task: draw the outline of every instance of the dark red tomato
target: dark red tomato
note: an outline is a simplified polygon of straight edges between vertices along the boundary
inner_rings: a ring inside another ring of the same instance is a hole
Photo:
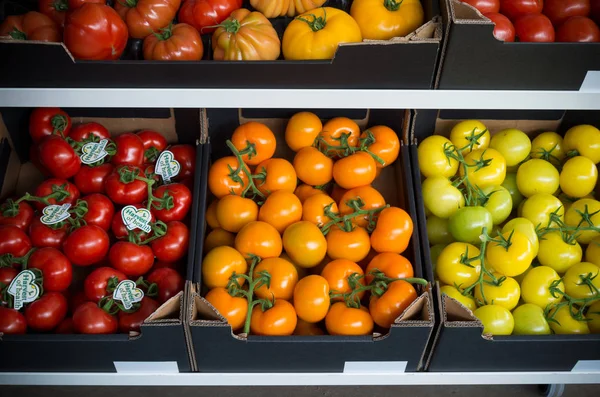
[[[75,184],[82,194],[103,193],[105,192],[105,181],[108,176],[114,169],[114,165],[105,162],[104,164],[97,166],[82,165],[79,171],[74,178],[74,182]]]
[[[128,279],[126,275],[120,271],[109,267],[100,267],[91,272],[84,281],[84,288],[85,298],[89,301],[94,302],[98,302],[104,297],[110,294],[106,291],[108,282],[111,278],[116,277],[119,282]]]
[[[588,16],[590,12],[590,0],[545,0],[544,3],[543,12],[551,21],[555,27],[558,27],[569,18],[573,16]]]
[[[195,159],[195,149],[193,146],[185,144],[172,145],[168,150],[172,152],[175,159],[179,162],[180,166],[180,171],[175,180],[179,181],[183,179],[194,175]]]
[[[142,140],[145,152],[144,158],[146,163],[154,163],[158,157],[158,155],[167,147],[167,142],[165,138],[159,133],[155,131],[151,130],[144,130],[137,132],[138,137]]]
[[[23,230],[27,230],[33,219],[34,213],[33,209],[27,202],[23,201],[17,204],[16,203],[8,201],[0,206],[0,225],[13,225],[18,227]]]
[[[187,252],[189,241],[189,232],[187,226],[181,222],[177,221],[172,221],[167,223],[167,231],[165,235],[151,242],[152,250],[158,260],[168,262],[175,262],[183,258]]]
[[[483,14],[490,13],[498,13],[500,8],[500,0],[462,0],[463,3],[466,3],[474,7],[478,10]]]
[[[65,137],[69,135],[71,127],[71,120],[67,113],[59,108],[35,108],[30,116],[29,123],[29,132],[34,142],[37,143],[47,136],[54,135]]]
[[[39,151],[38,146],[35,142],[30,146],[29,151],[29,158],[32,164],[41,172],[43,176],[47,177],[51,176],[50,172],[42,165],[39,156]]]
[[[9,285],[19,272],[17,269],[10,267],[0,267],[0,291],[5,287]]]
[[[129,180],[120,175],[124,172],[132,172],[137,175],[144,177],[141,171],[138,167],[128,166],[121,166],[114,169],[112,173],[107,176],[105,182],[105,190],[108,196],[114,203],[124,205],[143,203],[148,197],[148,186],[145,181],[132,178]]]
[[[172,184],[159,186],[154,193],[154,196],[165,201],[162,204],[163,209],[158,209],[154,206],[158,203],[153,202],[152,212],[158,220],[165,222],[176,221],[180,221],[184,219],[189,211],[192,201],[192,196],[190,190],[184,185],[180,183],[176,183]]]
[[[135,133],[124,133],[114,138],[114,142],[116,145],[116,154],[112,157],[111,162],[116,165],[130,165],[138,167],[141,167],[144,161],[144,146],[142,140]]]
[[[116,211],[114,215],[112,220],[111,229],[113,233],[117,239],[123,239],[128,237],[128,230],[124,224],[122,218],[121,211]],[[139,229],[135,229],[133,232],[140,238],[140,241],[144,241],[148,236],[147,234]],[[133,204],[137,208],[146,208],[143,204]],[[151,222],[156,221],[153,214],[151,217]]]
[[[75,230],[68,236],[63,245],[63,251],[72,263],[79,266],[88,266],[100,262],[107,255],[109,247],[109,236],[103,229],[95,225],[86,225]]]
[[[495,38],[502,41],[509,42],[514,42],[515,38],[515,30],[514,26],[510,20],[505,16],[499,13],[489,13],[483,15],[490,19],[495,25],[493,33]]]
[[[106,0],[68,0],[69,10],[74,10],[79,8],[85,4],[87,3],[102,4],[106,4]]]
[[[500,13],[508,17],[511,21],[516,22],[516,19],[523,15],[532,14],[538,14],[542,13],[544,0],[500,0]]]
[[[597,24],[600,24],[600,0],[591,0],[590,3],[591,7],[590,16]]]
[[[521,17],[514,23],[517,40],[521,42],[554,42],[555,38],[555,32],[551,22],[545,15],[539,14],[529,14]]]
[[[64,179],[52,178],[44,181],[35,189],[35,196],[40,197],[44,197],[54,193],[59,188],[64,189],[67,193],[63,199],[51,198],[47,201],[51,204],[63,204],[68,203],[74,205],[77,200],[80,196],[80,192],[74,184]],[[46,205],[45,203],[37,202],[34,204],[40,212]]]
[[[180,183],[184,184],[190,191],[193,191],[194,183],[194,178],[190,176],[191,177],[187,177],[180,180]]]
[[[182,270],[184,265],[180,262],[173,262],[155,261],[155,262],[151,270],[153,271],[157,269],[166,268],[170,268],[177,271],[178,272]]]
[[[76,331],[74,331],[74,326],[72,318],[68,317],[69,318],[66,318],[58,325],[54,331],[54,333],[59,334],[72,334]]]
[[[116,333],[118,327],[118,323],[117,319],[98,307],[96,303],[91,302],[87,302],[78,307],[73,316],[73,320],[74,328],[77,333],[88,334],[109,334]]]
[[[202,34],[212,33],[215,29],[215,26],[224,21],[233,11],[242,7],[242,0],[185,0],[181,6],[178,16],[179,21],[193,26]]]
[[[82,289],[74,294],[69,298],[68,297],[69,306],[69,310],[71,314],[73,314],[79,306],[89,301],[86,296],[85,292]]]
[[[0,255],[10,254],[17,258],[26,255],[32,247],[31,241],[25,232],[19,228],[13,225],[0,225]]]
[[[114,206],[110,199],[106,195],[96,193],[83,197],[83,201],[87,202],[88,210],[83,219],[85,220],[87,224],[99,226],[106,231],[110,229],[114,214],[115,211]]]
[[[16,310],[7,308],[0,306],[0,333],[9,334],[25,334],[27,330],[27,325],[25,317],[21,313]]]
[[[158,301],[162,304],[172,297],[178,294],[184,287],[185,281],[181,275],[176,270],[169,268],[160,268],[152,271],[148,276],[147,280],[151,283],[156,283],[158,288]]]
[[[119,332],[128,333],[132,331],[139,332],[142,324],[145,320],[147,318],[158,309],[159,305],[154,299],[145,296],[142,300],[139,309],[135,312],[131,313],[121,312],[118,313],[119,321]]]
[[[94,136],[100,139],[110,139],[110,133],[105,127],[98,123],[94,122],[86,123],[75,125],[72,129],[69,136],[74,140],[80,142],[87,140],[90,136]]]
[[[51,175],[57,178],[68,179],[77,174],[81,166],[81,161],[71,146],[62,138],[58,136],[49,136],[38,144],[38,150],[41,165],[47,169]]]
[[[47,292],[37,300],[28,305],[25,310],[25,317],[28,327],[37,331],[51,331],[59,325],[66,316],[68,308],[67,300],[60,292]]]
[[[578,16],[574,16],[566,20],[558,29],[556,35],[556,41],[561,42],[600,42],[600,29],[593,20],[586,17]]]
[[[68,0],[38,0],[38,7],[40,12],[48,16],[62,28],[65,22],[66,14],[69,8],[68,4]]]
[[[46,247],[34,251],[30,257],[28,263],[28,268],[35,268],[41,270],[43,277],[43,286],[45,291],[53,291],[60,292],[66,290],[70,286],[72,279],[72,265],[66,256],[57,249]]]
[[[33,220],[29,228],[29,234],[33,246],[38,248],[49,247],[61,249],[62,245],[68,234],[68,224],[64,224],[61,228],[55,229],[42,223],[39,217],[33,218]]]
[[[130,277],[138,277],[148,272],[152,267],[154,260],[154,255],[152,249],[145,245],[137,245],[137,244],[125,241],[119,241],[112,246],[109,253],[109,259],[111,266]]]

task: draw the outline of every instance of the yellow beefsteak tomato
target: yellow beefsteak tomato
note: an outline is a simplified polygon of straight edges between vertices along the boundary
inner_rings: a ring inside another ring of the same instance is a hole
[[[323,5],[326,0],[250,0],[250,4],[257,10],[264,14],[268,18],[275,18],[281,16],[293,17],[314,9]]]
[[[424,23],[424,11],[422,6],[420,0],[354,0],[351,7],[350,14],[355,19],[359,26],[364,39],[381,40],[387,40],[392,38],[405,36],[414,31]]]

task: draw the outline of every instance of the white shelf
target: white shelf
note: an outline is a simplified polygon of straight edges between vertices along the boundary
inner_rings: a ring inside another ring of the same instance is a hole
[[[246,386],[271,386],[378,385],[480,385],[503,384],[600,384],[600,372],[505,372],[455,373],[446,373],[294,373],[284,374],[280,373],[270,374],[233,373],[229,374],[219,373],[186,374],[180,373],[165,374],[155,373],[83,373],[0,373],[0,385],[67,385],[82,386],[86,385],[99,386],[105,385],[122,386]]]
[[[591,89],[584,91],[501,91],[405,90],[275,89],[150,89],[140,88],[124,89],[102,88],[0,88],[0,107],[36,107],[40,106],[79,107],[115,107],[200,108],[204,107],[219,108],[339,108],[446,109],[530,109],[553,110],[600,110],[600,89]]]

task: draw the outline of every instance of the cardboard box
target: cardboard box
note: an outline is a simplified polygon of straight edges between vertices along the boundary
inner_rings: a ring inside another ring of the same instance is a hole
[[[405,366],[406,371],[415,371],[422,366],[425,348],[432,334],[434,325],[433,308],[430,289],[420,291],[420,296],[397,320],[388,333],[365,336],[286,336],[278,337],[250,336],[233,334],[231,328],[225,320],[203,297],[201,281],[202,249],[206,226],[203,218],[197,233],[197,257],[194,275],[195,287],[187,309],[195,359],[195,370],[202,372],[336,372],[349,371],[357,365],[382,371],[395,371]],[[251,119],[266,123],[274,132],[280,143],[275,155],[291,159],[292,153],[283,142],[283,133],[288,118],[296,112],[292,109],[282,110],[255,110],[241,115],[237,109],[208,109],[203,132],[203,183],[199,195],[201,208],[206,208],[209,194],[206,181],[210,162],[228,154],[225,141],[239,124]],[[400,156],[395,165],[385,169],[375,183],[389,203],[406,209],[415,220],[415,207],[407,148],[403,144]],[[373,125],[386,124],[398,132],[403,131],[408,120],[403,111],[360,111],[329,110],[316,113],[321,117],[346,116],[354,118],[362,128]],[[418,233],[414,233],[408,249],[404,253],[413,264],[417,278],[423,275],[419,248]],[[256,357],[267,357],[269,360],[256,360]]]
[[[190,296],[183,291],[159,307],[143,324],[139,333],[103,335],[51,334],[0,335],[0,356],[6,358],[0,361],[0,372],[97,372],[133,371],[142,369],[169,372],[177,371],[186,372],[191,371],[187,340],[189,336],[185,331],[183,311],[185,297]],[[96,121],[102,124],[114,135],[124,132],[142,129],[152,129],[161,132],[170,143],[188,143],[193,145],[200,136],[198,110],[143,109],[65,109],[72,117],[73,123]],[[28,150],[31,143],[28,131],[28,122],[31,109],[21,108],[3,108],[0,118],[0,196],[2,200],[12,194],[20,195],[35,188],[44,178],[29,160]],[[191,243],[186,268],[186,291],[190,289],[195,246]],[[194,242],[198,207],[196,199],[192,208],[190,240]],[[90,269],[74,266],[74,283],[82,281]],[[197,158],[195,190],[198,191],[201,158]],[[176,122],[176,115],[182,120]]]
[[[341,45],[332,60],[312,61],[263,61],[241,62],[212,61],[211,35],[203,35],[205,55],[203,60],[198,62],[174,62],[144,61],[141,52],[143,40],[130,40],[121,61],[75,61],[63,43],[47,43],[7,40],[0,41],[0,52],[7,68],[12,73],[0,75],[0,87],[56,87],[117,88],[131,87],[140,88],[279,88],[400,89],[432,89],[436,73],[438,54],[441,47],[442,31],[438,0],[422,0],[425,11],[426,24],[408,36],[385,41],[366,41],[362,43]],[[291,18],[284,17],[271,20],[281,37]],[[330,0],[326,5],[349,10],[351,2],[346,0]],[[5,1],[4,14],[24,12],[22,6],[15,10],[11,3]],[[45,62],[41,73],[39,62],[42,58]]]
[[[445,295],[441,296],[437,284],[434,290],[437,315],[441,322],[438,328],[427,363],[427,370],[432,372],[461,371],[572,371],[577,363],[584,360],[600,360],[600,335],[570,335],[498,336],[483,335],[483,326],[471,311],[455,300]],[[506,128],[518,128],[531,135],[546,131],[555,131],[563,133],[572,126],[584,123],[599,125],[600,117],[597,112],[527,111],[454,111],[421,110],[414,111],[411,130],[412,143],[416,145],[423,139],[433,133],[448,136],[451,129],[458,121],[470,118],[479,119],[487,126],[492,134]],[[425,214],[420,180],[421,180],[416,146],[413,146],[411,161],[415,183],[419,235],[422,245],[422,255],[427,275],[433,278],[433,268],[430,256]]]
[[[444,89],[539,90],[579,90],[588,71],[600,71],[600,43],[533,43],[519,42],[507,43],[497,40],[493,35],[494,24],[473,7],[458,0],[441,0],[442,15],[444,23],[445,39],[440,60],[440,68],[435,88]]]

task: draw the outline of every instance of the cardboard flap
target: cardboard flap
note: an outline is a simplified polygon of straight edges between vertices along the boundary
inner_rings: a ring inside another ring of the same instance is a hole
[[[488,24],[492,23],[489,19],[485,18],[481,12],[474,7],[466,3],[461,2],[460,0],[450,0],[450,11],[452,16],[452,20],[457,23],[474,24],[472,23],[481,24]]]
[[[182,323],[181,315],[183,308],[183,291],[180,291],[178,294],[172,297],[164,303],[144,321],[144,325],[151,325],[155,326],[166,325],[171,325],[175,323]]]
[[[424,293],[417,297],[417,299],[410,304],[399,317],[395,319],[394,326],[401,326],[405,327],[414,326],[433,325],[433,309],[430,285]]]
[[[217,326],[215,325],[229,326],[226,319],[220,314],[216,308],[197,292],[193,292],[191,304],[192,309],[190,325],[206,325]]]

